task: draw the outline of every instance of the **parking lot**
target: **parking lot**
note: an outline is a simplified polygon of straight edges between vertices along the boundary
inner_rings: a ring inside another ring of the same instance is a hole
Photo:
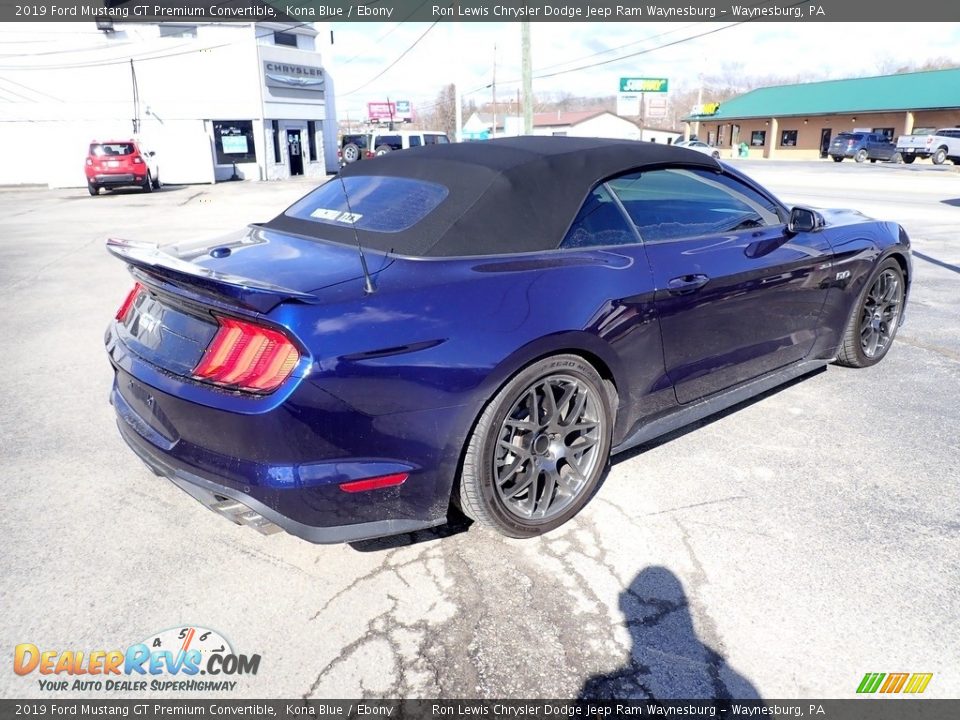
[[[119,438],[107,398],[112,376],[102,344],[103,331],[131,284],[128,273],[102,246],[108,235],[162,242],[212,235],[272,216],[309,189],[307,182],[234,183],[88,196],[86,189],[0,189],[0,333],[6,390],[0,420],[4,521],[0,537],[0,645],[9,656],[19,642],[57,650],[125,648],[168,628],[192,625],[218,630],[238,652],[262,655],[258,674],[240,677],[231,697],[630,697],[851,698],[865,672],[932,672],[927,697],[960,697],[960,593],[960,271],[960,175],[953,166],[734,161],[789,203],[852,208],[902,223],[913,239],[915,277],[905,324],[887,358],[875,368],[857,371],[833,366],[686,431],[618,457],[596,497],[574,521],[532,542],[508,540],[463,523],[411,536],[339,546],[314,546],[284,534],[268,537],[229,524],[144,468]],[[45,697],[35,678],[0,672],[2,697]],[[103,692],[73,692],[58,697],[103,696]]]

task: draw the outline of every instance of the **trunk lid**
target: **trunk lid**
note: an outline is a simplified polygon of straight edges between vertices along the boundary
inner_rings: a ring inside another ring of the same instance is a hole
[[[107,240],[107,247],[110,252],[127,263],[148,282],[152,279],[230,304],[265,314],[284,301],[311,303],[320,302],[317,292],[326,288],[362,278],[362,268],[356,248],[301,237],[256,226],[250,226],[244,230],[221,238],[168,245],[163,247],[123,240]],[[385,257],[380,261],[370,262],[371,274],[376,275],[392,262]]]
[[[363,279],[357,249],[304,238],[251,225],[241,232],[219,239],[158,247],[129,241],[107,240],[108,251],[129,265],[138,282],[121,308],[107,337],[114,336],[131,352],[155,366],[179,376],[196,376],[197,369],[228,324],[239,322],[248,333],[261,332],[261,341],[274,348],[278,333],[290,337],[289,331],[264,316],[282,303],[321,303],[320,292],[332,286]],[[389,262],[372,262],[372,275],[383,270]],[[358,281],[357,294],[364,292]]]

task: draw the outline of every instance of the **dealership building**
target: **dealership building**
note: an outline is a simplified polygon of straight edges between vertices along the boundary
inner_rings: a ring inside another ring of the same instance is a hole
[[[0,144],[5,158],[0,165],[0,184],[45,184],[53,187],[84,186],[84,161],[90,141],[121,140],[136,136],[156,154],[161,180],[167,183],[210,183],[232,179],[269,180],[301,175],[319,177],[337,169],[337,127],[332,78],[322,60],[329,34],[312,23],[127,23],[34,23],[23,27],[13,48],[19,56],[6,52],[0,63]]]
[[[960,68],[907,73],[894,75],[784,85],[757,89],[718,104],[706,103],[685,119],[687,133],[736,155],[738,146],[745,142],[751,157],[790,159],[824,158],[831,139],[841,132],[855,130],[881,133],[891,138],[921,130],[960,126]]]

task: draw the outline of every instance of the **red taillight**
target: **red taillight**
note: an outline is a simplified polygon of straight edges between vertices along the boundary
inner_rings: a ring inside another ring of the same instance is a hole
[[[300,357],[299,351],[283,333],[266,327],[232,318],[218,317],[219,329],[193,373],[195,378],[220,385],[243,390],[259,392],[269,392],[277,388],[291,373]]]
[[[338,150],[337,153],[338,158],[342,158],[342,151],[340,150]]]
[[[139,156],[134,156],[131,161],[135,164],[143,164],[143,159]]]
[[[127,315],[134,304],[139,294],[142,289],[142,285],[138,281],[129,292],[115,315],[115,320],[122,322],[125,320]]]
[[[86,159],[86,165],[88,166],[92,166],[93,164],[92,158],[88,157]]]
[[[375,153],[372,151],[367,150],[365,153],[365,157],[367,158],[371,158],[375,157]]]
[[[408,473],[398,473],[372,478],[347,482],[339,484],[339,488],[343,491],[350,493],[354,493],[400,485],[406,481],[408,477]]]

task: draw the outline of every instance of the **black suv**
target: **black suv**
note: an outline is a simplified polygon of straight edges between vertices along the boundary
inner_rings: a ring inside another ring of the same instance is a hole
[[[869,159],[872,163],[878,160],[900,162],[896,146],[893,142],[881,133],[855,132],[841,132],[833,140],[829,148],[828,153],[835,162],[840,162],[845,158],[853,158],[857,164]]]

